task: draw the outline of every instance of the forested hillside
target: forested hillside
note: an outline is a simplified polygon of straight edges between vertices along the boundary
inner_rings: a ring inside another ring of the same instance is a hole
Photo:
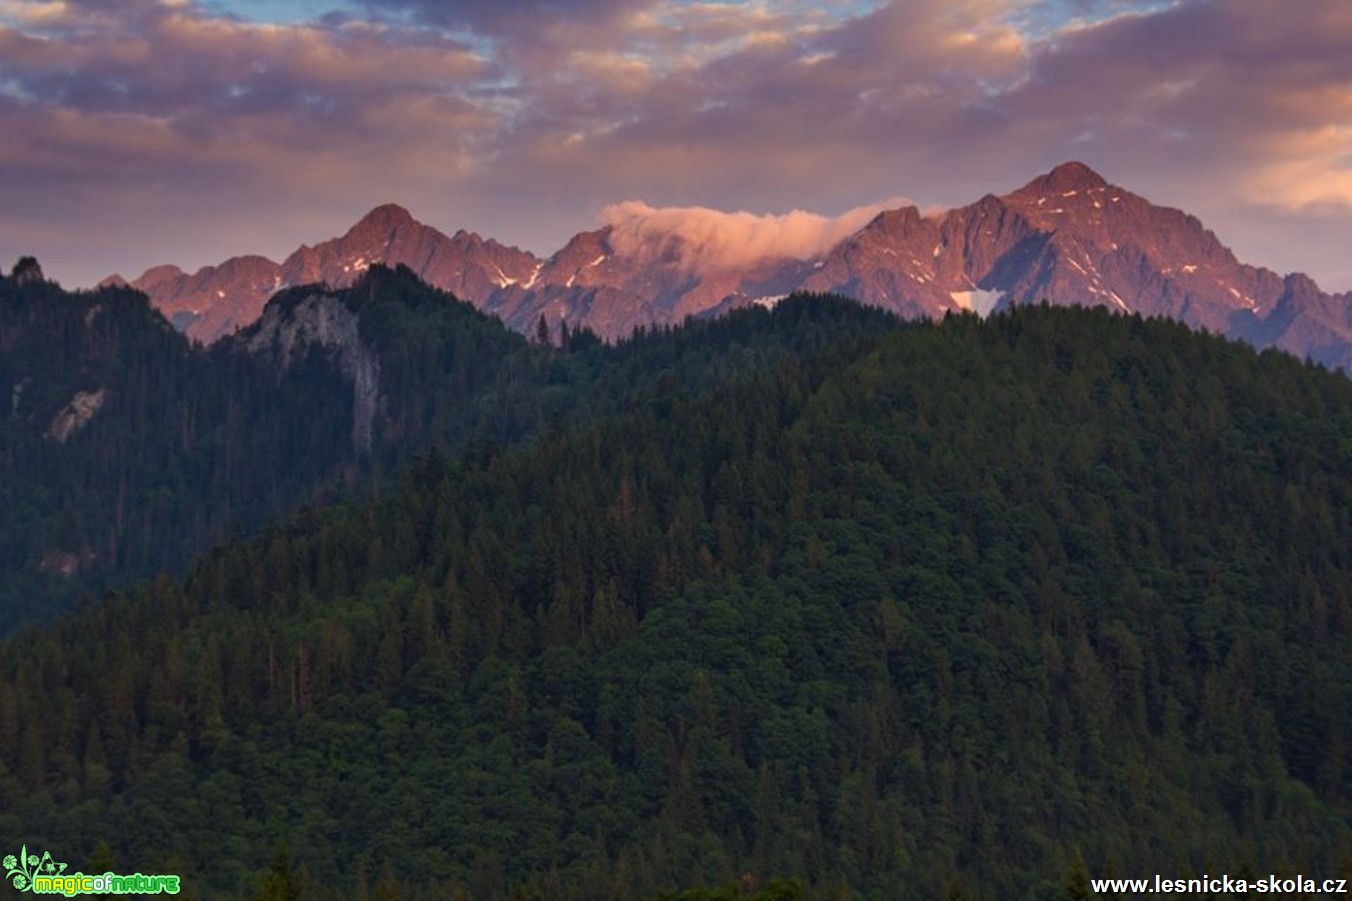
[[[534,345],[446,293],[430,288],[405,269],[374,267],[351,289],[295,288],[277,296],[260,324],[207,348],[187,343],[135,290],[114,287],[73,295],[46,281],[0,278],[0,395],[10,403],[0,416],[0,634],[70,607],[82,591],[99,598],[105,589],[162,572],[180,573],[190,560],[233,535],[246,534],[301,507],[377,494],[409,455],[436,445],[448,452],[509,446],[544,430],[562,428],[624,410],[647,392],[694,393],[793,349],[801,342],[895,326],[885,314],[831,305],[815,314],[821,329],[747,329],[745,324],[701,325],[671,336],[653,332],[619,347],[605,347],[586,330],[549,335],[552,347]]]
[[[247,348],[247,334],[209,349],[191,345],[150,308],[143,295],[122,287],[70,295],[52,283],[0,280],[0,391],[13,402],[0,422],[0,467],[6,512],[0,537],[0,605],[7,627],[64,606],[79,591],[182,568],[187,561],[238,530],[250,530],[297,507],[370,483],[373,474],[436,429],[442,441],[460,442],[473,433],[505,438],[521,434],[511,404],[483,404],[480,385],[495,388],[512,368],[531,369],[531,349],[487,318],[407,277],[383,271],[369,279],[365,295],[349,292],[332,298],[361,310],[364,343],[375,346],[382,367],[384,408],[370,452],[361,453],[352,440],[354,392],[333,348],[301,342],[284,367],[272,354]],[[300,289],[277,303],[290,308],[316,289]],[[421,380],[406,372],[411,365],[427,367]],[[70,416],[84,398],[85,417]],[[424,410],[439,402],[436,422]]]
[[[1348,750],[1352,729],[1352,387],[1344,377],[1154,320],[1041,307],[899,327],[833,327],[872,315],[835,300],[793,299],[614,351],[616,372],[647,386],[612,416],[560,417],[529,444],[421,454],[377,500],[308,512],[152,583],[0,647],[0,831],[75,860],[182,875],[189,897],[241,897],[301,885],[306,898],[644,898],[683,888],[799,878],[812,898],[1057,898],[1078,857],[1094,875],[1352,874]],[[687,359],[717,364],[696,392]],[[796,337],[757,357],[771,334]]]

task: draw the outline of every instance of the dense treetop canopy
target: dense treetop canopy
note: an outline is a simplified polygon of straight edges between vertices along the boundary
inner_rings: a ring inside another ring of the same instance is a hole
[[[502,336],[506,375],[476,396],[477,368],[457,383],[461,328],[496,334],[489,320],[443,321],[446,301],[431,295],[363,307],[363,335],[392,335],[388,417],[423,446],[403,465],[391,454],[378,496],[306,510],[200,558],[182,577],[163,576],[0,645],[0,831],[80,859],[180,874],[199,896],[563,898],[624,897],[1058,898],[1081,874],[1341,872],[1352,854],[1347,738],[1352,734],[1352,385],[1342,376],[1156,321],[1048,307],[905,326],[837,299],[808,297],[608,348],[547,349]],[[465,429],[439,425],[454,391],[467,391]],[[173,354],[200,359],[166,333]]]

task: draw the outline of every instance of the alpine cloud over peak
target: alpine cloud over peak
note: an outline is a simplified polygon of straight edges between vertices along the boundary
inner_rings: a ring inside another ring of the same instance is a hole
[[[790,258],[809,261],[823,256],[882,212],[911,203],[904,198],[894,198],[852,209],[832,217],[795,209],[783,214],[757,214],[743,211],[729,212],[703,207],[653,207],[637,199],[609,205],[602,212],[602,219],[611,229],[610,242],[617,252],[634,258],[675,252],[690,270],[705,272],[745,268],[767,260]]]

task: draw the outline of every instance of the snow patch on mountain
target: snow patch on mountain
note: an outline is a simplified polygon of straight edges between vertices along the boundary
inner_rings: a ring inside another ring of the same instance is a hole
[[[957,307],[962,310],[974,312],[983,318],[987,316],[995,309],[1004,293],[1000,291],[991,291],[974,288],[970,290],[949,292],[950,296]]]
[[[541,261],[535,264],[531,275],[527,282],[522,287],[525,289],[531,289],[536,283],[542,268],[545,262]]]

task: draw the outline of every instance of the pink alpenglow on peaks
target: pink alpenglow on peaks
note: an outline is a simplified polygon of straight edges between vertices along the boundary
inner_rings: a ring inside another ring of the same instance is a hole
[[[1068,161],[1005,195],[988,194],[965,206],[925,213],[903,199],[868,205],[831,217],[796,210],[785,214],[732,213],[701,207],[654,207],[636,200],[605,207],[602,228],[579,233],[546,259],[461,229],[449,237],[394,204],[378,206],[340,237],[295,250],[280,265],[260,256],[235,258],[189,275],[171,266],[153,267],[133,282],[179,327],[200,341],[214,340],[257,319],[272,292],[303,283],[349,286],[374,264],[406,265],[420,277],[529,334],[543,315],[550,326],[587,327],[608,339],[624,338],[640,325],[675,324],[690,316],[708,316],[797,290],[837,293],[914,318],[968,311],[984,315],[1007,305],[1040,302],[1105,306],[1118,312],[1175,318],[1189,325],[1292,351],[1338,367],[1352,364],[1352,322],[1347,315],[1347,296],[1327,294],[1301,275],[1286,276],[1242,263],[1198,219],[1112,184],[1084,163]]]

